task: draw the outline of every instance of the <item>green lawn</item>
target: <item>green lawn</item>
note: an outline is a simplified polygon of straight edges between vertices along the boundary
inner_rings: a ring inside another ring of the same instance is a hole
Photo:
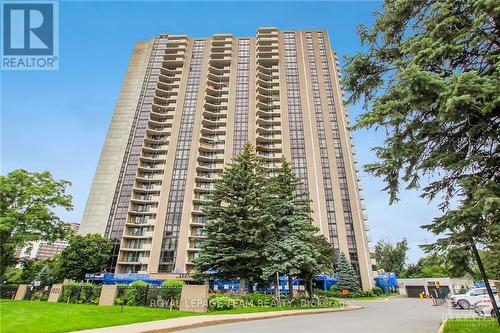
[[[486,318],[463,318],[459,319],[450,319],[446,322],[443,333],[500,333],[500,327],[496,319]]]
[[[19,301],[0,301],[1,333],[20,332],[31,332],[35,333],[50,332],[66,332],[70,331],[132,323],[197,315],[196,313],[176,311],[170,311],[165,309],[138,307],[125,307],[121,313],[121,306],[102,307],[86,304],[74,304]]]
[[[0,300],[1,333],[15,332],[48,333],[65,332],[93,328],[119,325],[189,316],[203,315],[204,313],[199,313],[175,311],[170,311],[166,309],[124,306],[122,313],[120,306],[100,306],[85,304],[76,304],[18,301]],[[209,312],[204,314],[210,315],[251,313],[302,309],[295,307],[243,307],[231,310]]]

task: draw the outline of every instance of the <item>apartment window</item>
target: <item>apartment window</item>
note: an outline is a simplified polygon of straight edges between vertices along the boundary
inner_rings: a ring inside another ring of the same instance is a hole
[[[350,196],[347,184],[346,172],[343,151],[342,147],[337,115],[333,95],[332,82],[328,62],[327,51],[324,37],[322,32],[318,32],[317,36],[320,52],[321,67],[326,91],[329,119],[330,117],[330,126],[332,131],[334,151],[336,158],[338,178],[342,200],[343,214],[347,232],[347,238],[349,254],[351,260],[351,264],[355,267],[359,276],[359,267],[353,221],[350,200]]]
[[[287,87],[287,94],[289,121],[291,156],[291,163],[295,173],[301,181],[298,189],[298,193],[303,194],[308,193],[308,182],[307,173],[306,152],[304,138],[304,128],[300,97],[300,93],[297,58],[296,53],[296,48],[295,33],[291,32],[284,32],[285,64],[285,71]]]
[[[306,39],[309,67],[311,75],[311,85],[313,90],[314,110],[315,114],[320,152],[321,163],[322,167],[323,183],[325,194],[326,208],[330,242],[335,250],[339,249],[337,226],[333,196],[333,191],[331,178],[330,165],[329,163],[324,123],[319,87],[313,41],[311,32],[306,32]]]
[[[239,154],[248,140],[248,122],[249,100],[249,79],[250,57],[250,39],[240,39],[238,42],[238,47],[236,87],[236,102],[234,128],[233,157]]]
[[[189,159],[196,106],[197,102],[205,42],[204,40],[196,40],[193,47],[191,63],[188,75],[186,93],[181,116],[180,129],[176,150],[171,183],[168,201],[165,225],[163,233],[162,248],[159,264],[159,272],[170,272],[174,269],[178,237],[180,228],[186,184],[187,170]]]
[[[139,162],[139,158],[144,139],[145,131],[140,129],[146,128],[152,106],[152,97],[154,94],[159,74],[157,71],[153,71],[154,64],[163,59],[164,50],[159,49],[158,46],[160,39],[156,38],[153,43],[153,46],[138,102],[132,126],[121,167],[115,192],[105,232],[105,235],[112,240],[113,244],[112,255],[108,270],[114,272],[118,256],[121,239],[127,218],[128,209],[132,193],[132,189],[135,179]]]

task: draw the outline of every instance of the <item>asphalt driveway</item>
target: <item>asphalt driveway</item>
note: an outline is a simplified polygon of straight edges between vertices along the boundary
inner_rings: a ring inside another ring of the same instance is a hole
[[[456,314],[458,310],[449,310],[448,305],[432,306],[430,300],[424,300],[402,297],[397,297],[384,301],[351,301],[355,305],[363,305],[365,309],[352,311],[277,318],[220,325],[179,331],[185,333],[294,333],[310,332],[315,333],[327,332],[350,333],[436,333],[444,317]],[[459,314],[470,315],[469,312],[462,312]]]

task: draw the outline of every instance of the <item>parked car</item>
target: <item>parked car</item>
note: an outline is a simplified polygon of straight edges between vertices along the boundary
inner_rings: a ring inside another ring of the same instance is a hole
[[[463,294],[454,295],[450,297],[450,304],[454,307],[458,306],[463,309],[468,309],[483,301],[484,300],[489,299],[488,292],[487,294],[487,290],[484,286],[483,288],[475,288],[470,290]],[[495,288],[492,288],[494,294],[498,294]]]
[[[495,318],[496,317],[496,313],[494,311],[492,303],[490,299],[489,298],[487,299],[482,301],[477,304],[476,305],[474,309],[475,313],[482,317],[491,317]],[[498,296],[498,295],[495,297],[497,305],[500,305],[500,300]]]

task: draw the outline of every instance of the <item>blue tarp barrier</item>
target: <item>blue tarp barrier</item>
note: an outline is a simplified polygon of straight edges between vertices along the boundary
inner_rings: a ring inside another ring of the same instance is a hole
[[[379,273],[379,276],[375,278],[375,282],[376,286],[380,287],[386,293],[393,292],[397,290],[398,288],[397,278],[396,274],[392,272],[387,272],[389,273]]]
[[[158,286],[162,284],[162,280],[151,279],[148,274],[119,274],[106,273],[97,275],[91,274],[86,274],[85,280],[89,282],[100,282],[106,285],[121,284],[129,284],[135,281],[141,280],[150,284]]]
[[[239,292],[240,288],[240,284],[238,279],[227,280],[219,279],[215,279],[210,281],[210,285],[211,289],[218,291],[228,291]],[[336,283],[336,276],[319,275],[312,279],[316,282],[316,286],[320,285],[320,289],[327,290]],[[288,284],[288,277],[285,275],[279,277],[279,288],[281,293],[289,293]],[[274,293],[274,284],[270,283],[268,287],[257,287],[256,290],[260,292],[267,293]],[[303,290],[306,288],[300,284],[300,279],[294,277],[292,284],[295,290]],[[248,289],[248,284],[245,288]]]

